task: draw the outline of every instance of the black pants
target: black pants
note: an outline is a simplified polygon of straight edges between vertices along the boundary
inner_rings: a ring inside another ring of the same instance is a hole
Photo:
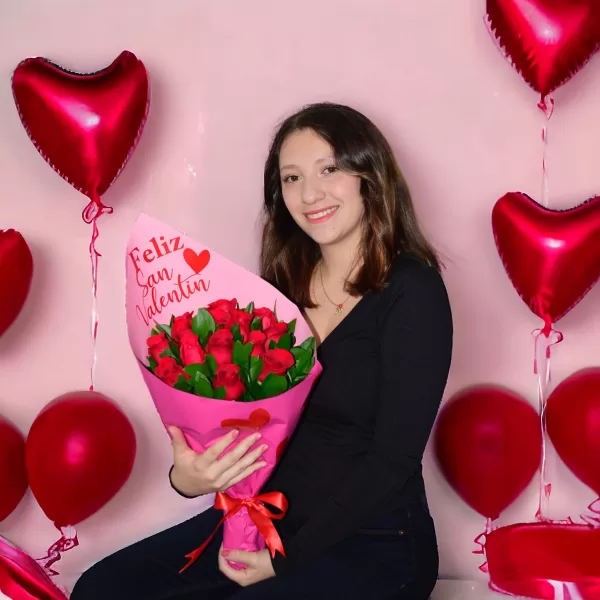
[[[223,536],[218,535],[195,563],[183,573],[178,573],[186,561],[184,556],[205,540],[215,527],[221,514],[211,509],[170,529],[141,541],[102,560],[82,575],[72,593],[71,600],[306,600],[330,600],[340,598],[347,600],[379,600],[394,599],[426,600],[434,588],[438,570],[438,554],[434,528],[424,501],[376,521],[366,529],[342,542],[320,557],[304,562],[280,575],[245,588],[240,587],[223,576],[218,569],[217,558]]]

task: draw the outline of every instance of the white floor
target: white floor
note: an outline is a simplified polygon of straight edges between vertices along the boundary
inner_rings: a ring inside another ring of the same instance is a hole
[[[515,597],[508,596],[492,592],[484,582],[459,581],[455,580],[440,580],[438,583],[430,600],[496,600],[507,599],[516,600]]]

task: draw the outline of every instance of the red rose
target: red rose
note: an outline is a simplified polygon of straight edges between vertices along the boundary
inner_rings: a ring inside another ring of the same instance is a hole
[[[233,347],[234,341],[232,332],[228,329],[222,329],[213,333],[209,339],[206,350],[212,355],[213,355],[218,365],[228,364],[232,362]]]
[[[282,335],[288,331],[288,327],[286,323],[282,322],[276,322],[271,325],[271,327],[264,331],[267,339],[267,349],[270,341],[273,340],[277,343],[280,339]]]
[[[205,353],[200,344],[198,337],[190,330],[185,330],[181,332],[180,343],[180,353],[181,359],[184,365],[204,363]]]
[[[227,325],[231,327],[236,324],[238,324],[240,328],[240,332],[242,336],[244,343],[247,343],[250,333],[250,328],[253,317],[254,318],[252,314],[241,310],[236,309],[232,313],[231,318],[231,322]]]
[[[265,351],[266,336],[263,332],[256,330],[250,332],[249,337],[249,342],[254,344],[254,347],[252,351],[251,356],[258,356],[262,357],[264,355]]]
[[[262,319],[262,327],[265,331],[270,328],[274,324],[278,322],[274,314],[270,309],[266,308],[258,308],[254,310],[254,316]]]
[[[240,367],[234,364],[223,364],[218,367],[215,374],[213,385],[215,389],[221,387],[225,387],[225,400],[236,400],[242,396],[245,390],[245,387],[239,375]]]
[[[272,350],[266,350],[263,357],[264,364],[263,369],[258,378],[258,380],[262,382],[270,373],[283,376],[288,372],[286,371],[295,364],[294,356],[287,350],[277,348]]]
[[[160,355],[163,351],[169,349],[169,344],[165,334],[162,332],[147,338],[147,343],[149,351],[149,355],[157,362],[161,361]]]
[[[181,341],[181,335],[186,331],[190,331],[192,326],[192,312],[188,312],[183,315],[174,318],[173,324],[171,328],[171,337],[176,341]]]
[[[207,310],[211,315],[217,324],[226,327],[231,325],[230,321],[232,313],[237,307],[237,302],[236,298],[231,300],[218,300],[208,305]]]
[[[158,377],[165,383],[170,386],[173,387],[181,374],[183,374],[183,368],[179,365],[177,363],[175,359],[171,357],[164,357],[159,360],[159,365],[154,369],[154,374]]]

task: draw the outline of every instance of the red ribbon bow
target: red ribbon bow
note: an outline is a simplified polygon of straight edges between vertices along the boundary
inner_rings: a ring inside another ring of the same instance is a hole
[[[273,559],[277,550],[285,557],[285,553],[282,541],[272,522],[273,519],[280,520],[285,516],[288,506],[287,498],[280,492],[271,492],[258,495],[251,498],[238,499],[232,498],[225,493],[220,492],[216,494],[214,507],[226,512],[213,532],[203,544],[186,556],[189,560],[185,566],[180,570],[180,574],[193,564],[210,543],[223,523],[238,512],[242,507],[246,508],[250,517],[265,540]],[[264,505],[268,504],[278,509],[280,513],[274,513]]]

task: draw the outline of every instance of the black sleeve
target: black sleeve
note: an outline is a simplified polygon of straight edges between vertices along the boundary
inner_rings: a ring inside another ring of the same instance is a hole
[[[400,489],[419,467],[444,393],[451,361],[453,329],[451,311],[445,286],[440,275],[432,268],[421,265],[405,274],[381,327],[381,365],[378,407],[373,445],[352,473],[295,536],[283,538],[286,558],[278,553],[273,561],[275,572],[282,572],[288,567],[323,553],[360,527],[361,522],[385,503],[392,493]]]

